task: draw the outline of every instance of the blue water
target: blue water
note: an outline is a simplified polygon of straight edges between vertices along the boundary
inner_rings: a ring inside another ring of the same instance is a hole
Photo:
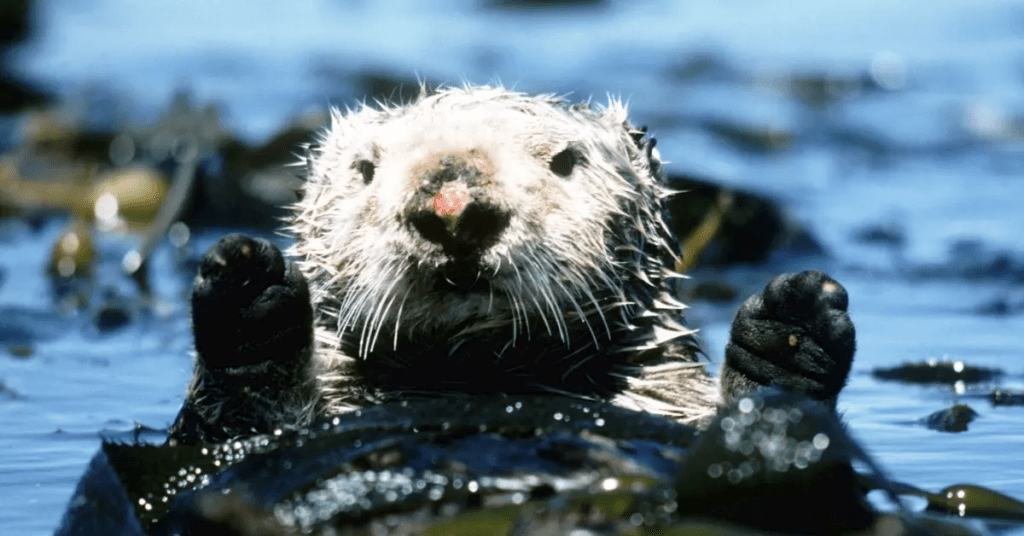
[[[67,95],[106,93],[126,102],[120,112],[140,120],[158,115],[176,89],[189,89],[197,102],[217,102],[229,127],[253,142],[265,139],[297,113],[331,103],[351,104],[353,76],[362,69],[457,83],[497,81],[527,92],[566,92],[601,102],[607,93],[628,99],[636,123],[650,124],[672,172],[691,173],[769,194],[783,201],[796,221],[806,224],[830,252],[829,259],[790,260],[724,274],[755,289],[780,270],[826,268],[848,288],[859,339],[857,362],[839,404],[854,434],[893,477],[933,491],[958,482],[977,483],[1024,499],[1024,409],[966,399],[981,415],[964,434],[939,434],[916,421],[953,403],[949,388],[908,387],[872,379],[871,368],[944,357],[1006,370],[1003,387],[1024,386],[1024,211],[1019,209],[1024,190],[1024,3],[1007,1],[937,0],[818,2],[616,2],[596,12],[512,13],[482,10],[476,3],[371,2],[163,1],[56,0],[39,5],[37,38],[17,56],[19,70]],[[164,427],[175,414],[191,370],[186,296],[191,277],[166,245],[152,262],[157,303],[153,312],[112,335],[99,335],[86,317],[58,317],[45,278],[44,263],[62,222],[52,221],[39,230],[9,220],[0,224],[0,313],[33,319],[34,351],[27,359],[0,352],[0,490],[0,528],[11,535],[51,533],[79,476],[98,445],[100,432],[128,432],[136,424]],[[704,126],[710,120],[787,134],[791,143],[776,150],[750,151],[721,140]],[[695,312],[712,359],[720,359],[735,302],[724,307],[698,306]],[[833,98],[824,108],[803,104],[794,91],[793,78],[817,74],[833,79]],[[855,232],[873,224],[902,228],[906,244],[897,250],[855,240]],[[981,315],[978,310],[998,298],[1018,306],[1007,315]],[[677,73],[695,57],[710,58],[710,70],[684,78]],[[1002,253],[1016,270],[976,273]],[[979,248],[959,256],[949,253],[957,240],[974,240]],[[199,250],[218,236],[216,231],[200,237]],[[866,80],[870,87],[858,89],[850,81]]]

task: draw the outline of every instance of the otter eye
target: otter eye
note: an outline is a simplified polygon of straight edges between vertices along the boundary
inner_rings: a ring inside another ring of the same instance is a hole
[[[549,169],[558,176],[565,177],[569,176],[572,172],[578,160],[577,156],[574,150],[568,148],[553,156],[550,162]]]
[[[355,163],[356,168],[362,176],[364,184],[369,184],[373,181],[375,170],[375,164],[368,160],[361,160]]]

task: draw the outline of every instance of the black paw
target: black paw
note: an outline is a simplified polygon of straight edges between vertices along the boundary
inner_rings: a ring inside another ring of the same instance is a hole
[[[825,273],[818,271],[807,271],[797,274],[779,275],[767,285],[762,293],[752,296],[745,301],[735,317],[727,346],[722,378],[723,392],[727,400],[761,386],[774,385],[804,393],[833,405],[849,374],[855,349],[855,329],[847,313],[848,298],[845,289]]]
[[[192,319],[197,353],[207,366],[216,368],[245,366],[270,361],[292,360],[310,346],[312,334],[312,310],[307,282],[295,266],[285,262],[279,249],[266,240],[231,234],[222,239],[204,254],[195,282],[192,297]]]

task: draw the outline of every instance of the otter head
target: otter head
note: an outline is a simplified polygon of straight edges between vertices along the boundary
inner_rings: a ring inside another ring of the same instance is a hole
[[[644,352],[656,351],[663,342],[689,333],[672,319],[680,307],[665,290],[677,247],[662,218],[662,173],[652,142],[626,120],[626,108],[616,100],[601,110],[549,97],[531,97],[498,88],[468,87],[425,94],[409,105],[333,113],[331,127],[306,156],[307,184],[291,225],[296,241],[293,251],[309,281],[318,318],[320,343],[365,365],[364,373],[404,389],[435,388],[454,389],[481,374],[493,376],[498,389],[574,389],[566,379],[585,362],[583,384],[633,362]]]

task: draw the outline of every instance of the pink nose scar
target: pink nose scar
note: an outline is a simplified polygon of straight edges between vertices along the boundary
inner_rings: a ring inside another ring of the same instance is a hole
[[[456,216],[465,208],[469,201],[469,193],[465,186],[466,185],[451,183],[443,185],[438,194],[433,198],[432,203],[433,209],[435,213],[441,216]]]

